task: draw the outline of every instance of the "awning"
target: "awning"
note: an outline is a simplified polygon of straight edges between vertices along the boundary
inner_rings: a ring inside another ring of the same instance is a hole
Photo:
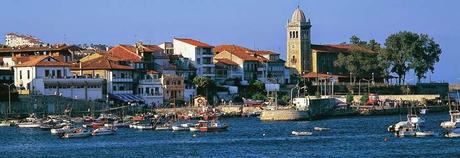
[[[130,103],[137,102],[144,102],[143,98],[142,98],[139,96],[138,96],[131,94],[109,94],[109,98],[118,100],[124,102],[132,102]]]

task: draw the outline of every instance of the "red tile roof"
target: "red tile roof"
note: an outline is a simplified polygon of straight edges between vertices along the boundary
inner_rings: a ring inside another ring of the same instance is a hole
[[[213,52],[215,52],[217,54],[225,50],[229,51],[233,51],[237,50],[242,51],[254,51],[252,50],[241,46],[235,45],[219,45],[213,48]]]
[[[30,57],[28,61],[22,62],[23,63],[19,62],[15,67],[70,67],[71,65],[72,64],[65,63],[60,61],[54,57],[50,56],[32,56],[34,57]],[[50,58],[54,60],[55,61],[47,61],[48,58]]]
[[[134,68],[130,66],[122,65],[116,63],[116,61],[110,60],[110,57],[106,56],[102,56],[100,57],[86,61],[80,63],[81,65],[81,69],[79,64],[73,66],[76,66],[72,69],[91,70],[133,70]]]
[[[214,59],[216,60],[216,64],[221,63],[227,65],[232,65],[237,66],[238,64],[230,60],[225,58],[220,58],[222,59]]]
[[[173,39],[177,40],[193,45],[197,47],[208,48],[213,48],[213,46],[209,45],[209,44],[198,41],[193,39],[185,38],[175,38]]]
[[[361,51],[359,52],[373,53],[377,53],[371,50],[357,45],[350,44],[346,44],[328,45],[318,45],[312,44],[311,47],[312,49],[317,51],[320,52],[337,52],[350,53],[354,50]]]
[[[249,53],[247,51],[241,50],[238,50],[234,51],[225,51],[232,54],[245,61],[259,61],[259,59],[253,56]]]
[[[141,62],[142,57],[140,55],[136,54],[136,49],[134,46],[128,45],[118,45],[111,49],[107,52],[108,57],[112,60],[126,61],[137,62]]]

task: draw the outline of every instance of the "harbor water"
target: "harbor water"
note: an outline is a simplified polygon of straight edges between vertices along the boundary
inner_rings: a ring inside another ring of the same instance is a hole
[[[245,118],[224,118],[220,121],[230,124],[229,131],[214,133],[198,133],[184,132],[158,131],[142,131],[126,128],[119,129],[115,135],[105,136],[98,136],[80,139],[60,139],[46,131],[30,128],[0,127],[0,157],[460,157],[460,139],[450,139],[441,137],[442,130],[439,126],[440,122],[449,119],[448,113],[429,113],[423,116],[426,121],[422,130],[432,130],[437,134],[433,137],[419,138],[408,137],[404,138],[397,138],[387,131],[387,127],[391,124],[400,121],[400,118],[405,119],[405,115],[379,116],[369,116],[340,118],[312,121],[264,122],[255,117]],[[304,131],[312,131],[314,135],[301,137],[290,135],[293,130]],[[324,127],[331,129],[328,131],[314,131],[312,127]]]

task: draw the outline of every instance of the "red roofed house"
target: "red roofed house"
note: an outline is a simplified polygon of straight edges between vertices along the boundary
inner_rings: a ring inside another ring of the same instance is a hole
[[[43,55],[39,56],[30,57],[29,60],[18,64],[13,67],[14,73],[14,85],[20,89],[21,94],[29,94],[31,93],[45,95],[59,95],[65,97],[79,99],[91,100],[102,99],[102,79],[73,78],[70,70],[71,64],[63,62],[51,56]]]
[[[215,77],[215,66],[213,62],[214,55],[212,51],[213,46],[196,40],[185,38],[174,38],[173,40],[174,50],[174,54],[181,55],[184,57],[189,58],[192,62],[192,63],[196,68],[196,72],[197,76],[203,76],[213,78]]]
[[[215,58],[220,60],[215,60],[215,62],[226,63],[221,60],[226,59],[232,62],[237,64],[236,68],[239,68],[239,71],[233,71],[229,77],[230,78],[239,78],[246,82],[250,82],[255,80],[259,80],[264,82],[277,83],[285,83],[289,82],[290,75],[288,71],[284,65],[284,60],[281,60],[278,53],[275,53],[271,51],[262,50],[260,51],[256,51],[243,47],[235,45],[219,45],[212,50],[216,53]],[[221,72],[218,73],[222,74]]]

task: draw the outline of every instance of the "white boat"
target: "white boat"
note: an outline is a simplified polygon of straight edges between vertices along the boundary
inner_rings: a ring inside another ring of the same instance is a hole
[[[291,134],[297,136],[309,136],[313,134],[312,132],[302,131],[292,131]]]
[[[456,124],[460,122],[460,111],[456,110],[450,110],[449,112],[450,116],[450,120],[449,121],[445,121],[440,124],[441,127],[445,129],[451,129],[456,128]]]
[[[116,130],[116,128],[104,127],[99,128],[95,129],[92,133],[93,136],[107,135],[111,135],[115,134]]]
[[[3,121],[1,122],[0,123],[0,127],[4,127],[11,126],[11,122],[7,121]]]
[[[452,130],[446,133],[444,136],[450,138],[459,138],[460,136],[460,128],[459,128]]]
[[[191,123],[183,123],[185,124],[176,125],[172,126],[172,130],[175,131],[189,131],[191,126],[192,127],[195,125]]]
[[[136,125],[135,129],[146,130],[152,130],[154,127],[155,126],[149,125]]]
[[[65,127],[54,129],[52,129],[50,130],[51,134],[60,134],[65,133],[73,131],[72,130],[70,126],[63,126]]]
[[[415,134],[416,137],[421,137],[432,136],[435,134],[431,131],[416,131]]]
[[[195,132],[200,131],[199,127],[197,126],[195,127],[191,127],[188,129],[192,132]]]
[[[40,123],[36,122],[21,122],[23,123],[18,123],[18,127],[23,128],[38,128],[42,125]]]
[[[330,128],[316,127],[314,127],[314,130],[317,131],[326,131],[330,130]]]
[[[63,136],[61,137],[64,138],[83,138],[90,137],[92,134],[90,130],[82,128],[77,128],[70,132],[66,133],[65,132]]]
[[[402,130],[398,131],[396,134],[395,132],[395,136],[400,137],[412,136],[416,136],[416,131],[410,130]]]

